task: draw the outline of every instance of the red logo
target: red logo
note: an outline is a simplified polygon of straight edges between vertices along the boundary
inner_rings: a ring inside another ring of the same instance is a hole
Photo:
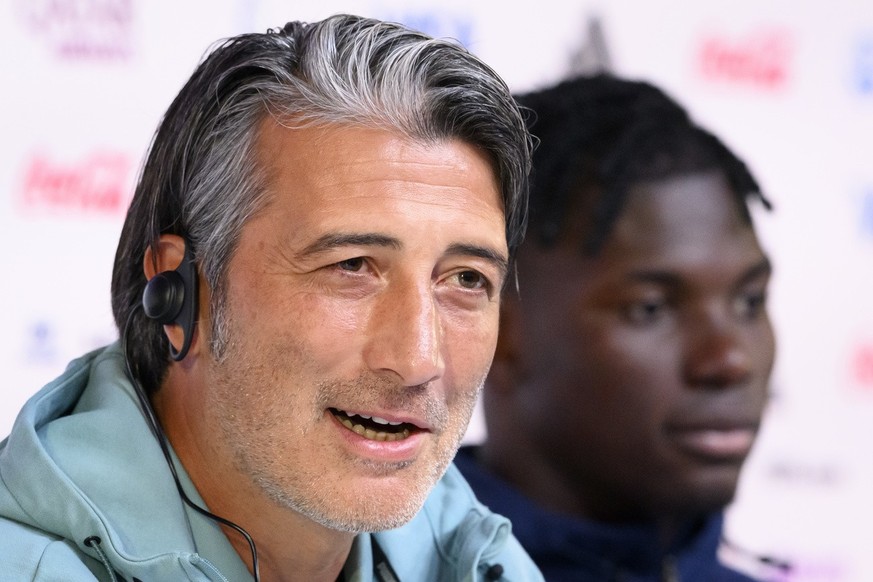
[[[70,212],[108,214],[125,213],[129,200],[129,176],[132,165],[128,156],[119,153],[97,152],[79,162],[69,163],[55,162],[44,155],[35,155],[25,169],[20,198],[20,204],[24,211],[45,213],[60,212]]]
[[[698,63],[698,70],[703,79],[710,82],[725,82],[771,89],[782,88],[788,81],[790,62],[793,49],[790,35],[784,30],[766,30],[751,33],[744,37],[731,39],[715,35],[705,38],[700,45]]]
[[[856,384],[864,389],[873,390],[873,342],[861,342],[855,348],[850,365],[853,378]]]
[[[26,24],[34,36],[43,38],[54,53],[61,58],[79,60],[122,60],[131,57],[134,36],[133,17],[133,0],[18,0],[18,11],[21,21]]]

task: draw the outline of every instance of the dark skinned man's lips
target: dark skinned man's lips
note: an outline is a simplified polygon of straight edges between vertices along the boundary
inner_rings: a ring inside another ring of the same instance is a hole
[[[682,450],[692,455],[714,461],[742,461],[749,453],[754,443],[758,429],[758,421],[733,420],[719,419],[718,420],[675,423],[668,426],[666,431],[669,438]]]

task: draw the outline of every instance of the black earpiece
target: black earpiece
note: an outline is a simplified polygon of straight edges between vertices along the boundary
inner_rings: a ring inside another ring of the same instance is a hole
[[[170,345],[171,356],[177,361],[184,359],[190,347],[196,322],[198,299],[198,274],[191,244],[186,239],[183,260],[175,270],[158,273],[147,282],[143,292],[142,303],[145,314],[150,319],[162,325],[175,324],[180,325],[184,334],[182,348],[177,351]],[[162,451],[179,494],[184,503],[197,512],[238,532],[244,537],[251,551],[254,582],[260,581],[258,554],[255,542],[249,533],[240,526],[218,515],[212,513],[191,500],[181,482],[173,460],[167,438],[146,391],[134,372],[129,347],[130,323],[138,312],[132,309],[122,335],[122,347],[128,377],[130,378],[141,407]]]
[[[181,326],[183,333],[183,346],[177,351],[171,344],[170,349],[172,358],[177,361],[184,359],[190,347],[197,315],[198,275],[190,244],[186,240],[184,257],[180,265],[174,271],[162,271],[149,280],[144,289],[142,300],[144,311],[147,317],[163,325],[175,324]]]

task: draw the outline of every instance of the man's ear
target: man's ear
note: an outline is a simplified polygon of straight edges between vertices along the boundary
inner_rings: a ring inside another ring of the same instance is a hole
[[[184,260],[187,242],[183,237],[171,234],[165,234],[160,237],[156,246],[149,245],[145,252],[143,260],[143,270],[146,278],[151,281],[157,274],[176,270]],[[180,352],[183,348],[185,341],[185,332],[181,325],[171,323],[163,325],[164,331],[176,352]],[[191,348],[196,344],[196,330],[192,328]],[[186,292],[193,291],[187,288]],[[195,320],[198,314],[194,314]]]
[[[180,236],[171,234],[165,234],[160,236],[157,246],[153,248],[150,244],[146,249],[143,264],[144,274],[148,280],[152,279],[155,275],[161,272],[175,270],[181,263],[184,257],[186,242],[184,238]]]

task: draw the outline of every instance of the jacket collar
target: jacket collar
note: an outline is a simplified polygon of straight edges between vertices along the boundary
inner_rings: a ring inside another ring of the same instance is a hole
[[[464,447],[459,452],[455,461],[481,501],[492,509],[506,516],[513,523],[513,533],[539,565],[557,562],[571,562],[603,579],[611,579],[619,569],[637,572],[660,572],[666,556],[671,556],[680,562],[687,557],[709,556],[714,563],[723,525],[723,517],[719,512],[688,523],[669,548],[662,548],[656,527],[650,523],[612,525],[568,516],[550,511],[539,506],[512,486],[483,467],[475,460],[475,447]]]
[[[100,548],[116,571],[130,578],[159,579],[225,580],[219,570],[235,580],[251,579],[246,568],[218,526],[183,505],[165,460],[143,416],[132,386],[125,375],[122,354],[117,344],[89,354],[71,363],[65,373],[31,398],[21,412],[6,443],[3,457],[33,460],[24,468],[0,460],[0,473],[9,490],[0,493],[0,513],[74,542],[83,553],[98,559],[98,553],[84,541],[95,536],[100,539]],[[193,501],[203,504],[181,466],[177,462],[180,478]],[[64,499],[63,510],[58,507],[58,499]]]
[[[217,524],[183,504],[161,451],[146,421],[133,388],[124,371],[124,359],[118,344],[88,354],[70,364],[65,373],[31,398],[21,412],[7,441],[0,448],[0,503],[0,514],[74,542],[80,551],[98,560],[101,556],[84,541],[95,536],[100,538],[100,548],[114,569],[126,577],[147,580],[252,580],[247,568]],[[411,522],[396,530],[357,536],[344,570],[347,579],[363,582],[374,580],[371,535],[375,537],[402,581],[428,578],[434,571],[444,571],[450,579],[473,580],[481,563],[498,555],[511,533],[508,520],[489,511],[478,501],[457,469],[451,465],[425,502],[424,508]],[[193,502],[206,507],[177,458],[173,454],[181,484]],[[409,551],[409,539],[437,548],[427,552]],[[25,466],[12,460],[24,458],[32,460]]]

